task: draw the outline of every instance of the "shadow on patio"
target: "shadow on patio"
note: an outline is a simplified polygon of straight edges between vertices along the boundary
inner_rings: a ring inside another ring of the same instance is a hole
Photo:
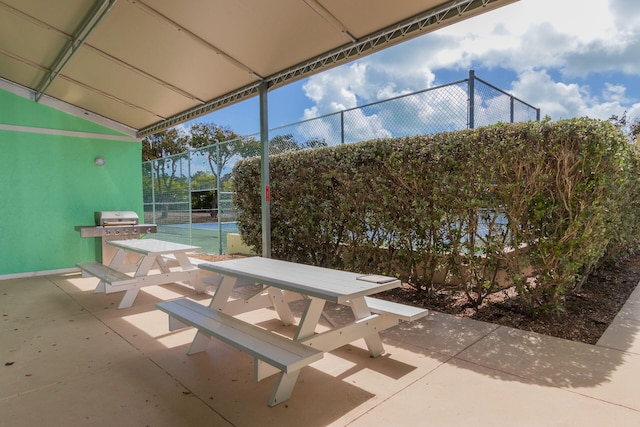
[[[191,329],[169,332],[167,316],[154,308],[156,302],[185,296],[205,303],[209,295],[196,295],[190,288],[180,285],[144,288],[131,309],[116,310],[121,294],[92,294],[98,279],[71,274],[0,281],[2,366],[0,381],[0,426],[30,426],[37,423],[58,426],[81,425],[223,426],[366,425],[475,425],[640,425],[637,376],[640,372],[640,291],[635,292],[598,347],[432,312],[422,320],[400,325],[382,333],[387,353],[379,358],[370,358],[364,342],[358,341],[327,354],[323,359],[302,370],[291,400],[270,409],[266,403],[276,377],[257,382],[253,379],[252,358],[224,344],[213,341],[206,352],[187,357],[186,351],[196,331]],[[274,311],[264,309],[247,315],[252,322],[287,335],[294,331],[274,319]],[[338,307],[329,307],[334,318],[347,315]]]

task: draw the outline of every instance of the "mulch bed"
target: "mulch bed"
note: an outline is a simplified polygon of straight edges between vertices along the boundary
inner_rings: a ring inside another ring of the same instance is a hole
[[[384,293],[383,298],[431,309],[461,317],[465,317],[589,344],[596,344],[599,339],[618,313],[640,280],[640,253],[630,257],[619,265],[593,273],[579,292],[566,296],[566,311],[562,313],[543,313],[533,317],[525,312],[513,299],[501,298],[476,310],[460,302],[462,298],[457,298],[449,293],[442,293],[430,298],[425,297],[424,292],[417,292],[414,288],[407,286]]]

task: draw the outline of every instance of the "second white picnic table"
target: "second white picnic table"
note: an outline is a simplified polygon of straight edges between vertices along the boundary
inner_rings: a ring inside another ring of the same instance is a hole
[[[200,251],[201,247],[153,239],[130,239],[126,240],[113,240],[106,243],[118,249],[109,265],[110,269],[123,273],[133,273],[133,282],[111,287],[106,280],[101,280],[96,288],[95,293],[105,293],[121,291],[126,291],[118,308],[126,308],[131,307],[140,289],[146,286],[161,285],[183,281],[188,281],[199,294],[205,291],[205,286],[200,277],[203,272],[192,263],[187,253]],[[136,264],[130,264],[126,262],[128,252],[133,252],[142,256]],[[176,267],[169,267],[172,261],[177,263]],[[152,270],[155,265],[159,269],[159,273]]]

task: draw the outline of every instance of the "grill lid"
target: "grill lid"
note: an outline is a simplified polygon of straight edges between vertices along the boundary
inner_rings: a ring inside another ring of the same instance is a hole
[[[135,212],[131,211],[102,211],[100,212],[95,212],[96,225],[100,226],[121,225],[138,225],[138,216]]]

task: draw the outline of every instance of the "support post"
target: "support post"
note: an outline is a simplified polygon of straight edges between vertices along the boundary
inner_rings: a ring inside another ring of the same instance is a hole
[[[215,203],[216,209],[214,213],[217,219],[217,224],[219,240],[219,250],[218,252],[221,256],[223,253],[223,240],[221,214],[222,212],[220,207],[221,195],[221,189],[222,191],[221,182],[222,164],[221,160],[220,147],[221,141],[217,141],[216,146],[216,189],[214,197],[216,198]]]
[[[266,81],[262,81],[259,88],[260,108],[260,125],[261,147],[261,194],[262,220],[261,224],[262,238],[262,256],[266,258],[271,258],[271,234],[270,201],[271,195],[270,190],[269,167],[269,145],[268,122],[268,98],[267,93],[268,85]]]

